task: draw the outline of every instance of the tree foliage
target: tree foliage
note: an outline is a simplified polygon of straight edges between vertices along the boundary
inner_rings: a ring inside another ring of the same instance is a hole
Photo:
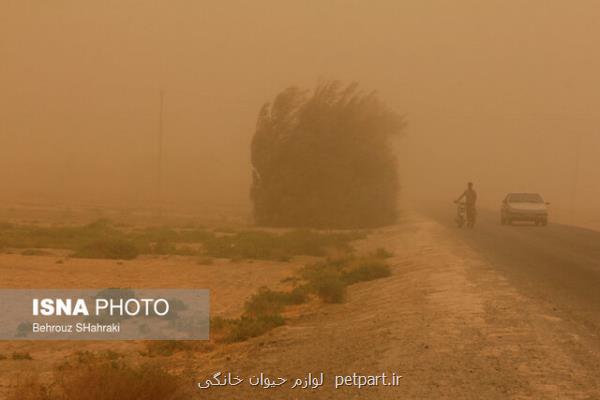
[[[252,144],[253,183],[251,191],[255,219],[258,224],[270,226],[349,228],[379,226],[394,222],[396,215],[398,180],[395,156],[392,149],[390,138],[402,131],[403,121],[380,101],[375,93],[365,93],[359,90],[357,84],[344,85],[334,81],[320,84],[311,92],[292,87],[281,92],[271,104],[265,104],[260,111]]]

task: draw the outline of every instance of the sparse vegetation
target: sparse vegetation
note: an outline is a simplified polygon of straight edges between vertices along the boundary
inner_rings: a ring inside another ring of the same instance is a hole
[[[11,359],[17,361],[21,361],[25,360],[27,361],[34,360],[29,352],[13,352],[11,356]]]
[[[332,259],[306,266],[300,271],[299,276],[285,280],[296,284],[291,291],[276,291],[263,287],[246,301],[243,315],[237,319],[227,319],[216,317],[211,320],[211,336],[215,335],[225,342],[237,342],[261,335],[285,323],[285,320],[281,314],[287,306],[301,304],[307,302],[311,294],[318,296],[321,300],[327,303],[340,303],[345,300],[347,286],[363,281],[368,281],[385,277],[391,276],[391,269],[385,262],[378,258],[371,256],[359,258],[352,257]]]
[[[382,261],[373,257],[359,258],[350,257],[332,260],[328,260],[307,266],[301,271],[301,276],[307,283],[308,288],[318,295],[324,301],[330,303],[339,303],[344,301],[346,293],[346,286],[363,281],[367,281],[389,276],[392,273],[390,267]]]
[[[322,233],[306,230],[296,230],[287,233],[277,234],[261,231],[243,231],[231,235],[215,236],[204,243],[206,253],[211,256],[216,257],[280,260],[299,255],[322,256],[326,254],[328,249],[334,249],[350,251],[349,242],[366,236],[361,232],[339,233]]]
[[[240,318],[234,319],[228,319],[216,317],[211,320],[211,335],[216,335],[221,341],[228,342],[237,342],[246,340],[253,337],[259,336],[275,328],[285,324],[285,320],[281,313],[285,306],[304,303],[308,300],[308,290],[304,287],[297,287],[293,290],[288,292],[276,291],[263,287],[246,301],[244,308],[244,312]]]
[[[194,255],[199,254],[197,250],[187,245],[193,243],[202,243],[213,238],[214,233],[204,229],[193,228],[176,230],[165,227],[152,227],[139,231],[132,232],[129,237],[143,253],[165,255]]]
[[[74,253],[72,257],[81,258],[115,259],[127,260],[136,258],[138,256],[139,252],[134,243],[126,239],[112,238],[102,238],[94,241],[83,246]]]
[[[323,274],[320,279],[313,282],[311,286],[316,294],[326,303],[342,303],[346,297],[346,285],[344,281],[343,282],[338,274],[329,273],[327,274]]]
[[[380,260],[376,260],[366,259],[358,262],[356,266],[342,272],[341,277],[342,281],[349,285],[363,281],[369,281],[390,276],[391,274],[391,270],[389,266]]]
[[[44,256],[52,254],[48,252],[43,250],[37,249],[27,249],[23,251],[22,250],[21,254],[27,256]]]
[[[47,248],[66,249],[78,249],[89,243],[103,238],[118,237],[122,235],[122,233],[113,228],[108,220],[102,219],[86,225],[80,226],[62,226],[44,227],[12,224],[4,226],[0,229],[0,241],[6,247],[33,249]]]
[[[214,264],[214,260],[212,258],[208,257],[200,257],[199,259],[198,257],[197,264],[200,265],[212,265]]]
[[[259,291],[248,299],[245,304],[245,314],[249,316],[276,315],[280,313],[286,305],[300,304],[306,302],[308,298],[308,291],[303,287],[298,287],[290,292],[274,291],[263,286]]]
[[[238,319],[230,320],[230,325],[231,329],[225,340],[231,342],[237,342],[246,340],[250,338],[259,336],[275,328],[285,324],[284,318],[278,314],[269,315],[247,316],[245,315]]]
[[[48,255],[44,248],[69,249],[74,251],[72,256],[80,258],[133,259],[142,254],[199,256],[204,265],[208,265],[213,257],[227,258],[238,261],[245,259],[264,259],[286,261],[297,255],[324,256],[329,250],[350,251],[349,242],[364,237],[364,232],[323,233],[306,230],[297,230],[279,234],[257,230],[226,233],[218,233],[196,228],[186,229],[152,228],[130,231],[116,228],[107,220],[100,220],[87,225],[76,227],[44,227],[13,225],[6,225],[0,229],[0,242],[5,247],[26,249],[20,252],[25,255]]]
[[[219,316],[215,316],[210,319],[210,333],[211,337],[215,334],[220,334],[224,332],[230,325],[230,320]]]
[[[210,351],[214,348],[214,344],[208,341],[196,341],[174,340],[152,340],[145,343],[145,351],[141,351],[140,355],[144,357],[169,357],[177,353],[184,352],[188,353],[193,352],[206,352]]]
[[[390,252],[384,248],[378,247],[372,254],[372,256],[376,258],[384,259],[393,257],[393,253]]]
[[[285,324],[285,320],[280,313],[285,305],[294,304],[299,299],[289,293],[272,291],[263,287],[259,292],[251,297],[245,304],[245,311],[240,318],[230,319],[215,317],[211,319],[211,336],[216,337],[218,341],[229,343],[243,341],[253,337],[259,336],[275,328]]]
[[[151,357],[158,356],[170,356],[178,352],[191,350],[193,347],[190,342],[178,340],[161,340],[157,341],[150,341],[146,342],[146,355]]]
[[[138,366],[129,365],[121,361],[103,359],[91,357],[84,362],[73,365],[65,364],[57,368],[54,372],[53,384],[47,385],[34,378],[25,379],[18,383],[9,400],[110,400],[114,399],[125,400],[174,400],[188,398],[181,393],[182,385],[180,379],[154,364],[146,364]]]
[[[85,351],[79,351],[75,352],[75,356],[77,364],[88,364],[104,360],[105,361],[114,361],[120,359],[124,357],[124,355],[115,351],[109,350],[104,351],[100,352],[92,352],[87,350]]]

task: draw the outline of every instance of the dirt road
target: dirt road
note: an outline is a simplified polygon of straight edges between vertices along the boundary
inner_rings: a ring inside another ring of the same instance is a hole
[[[324,306],[264,336],[219,353],[197,365],[198,381],[217,371],[228,371],[245,378],[264,372],[267,376],[282,376],[289,379],[324,372],[325,384],[317,390],[290,389],[288,385],[263,390],[243,383],[236,387],[215,387],[198,392],[198,398],[233,399],[304,399],[308,398],[373,399],[599,399],[600,354],[597,335],[577,319],[564,317],[567,310],[528,292],[525,284],[515,284],[513,276],[489,259],[478,243],[466,239],[452,228],[416,215],[411,215],[395,227],[380,230],[360,245],[363,250],[382,246],[395,253],[393,277],[352,286],[346,304]],[[398,387],[371,387],[358,390],[349,388],[333,389],[334,375],[353,374],[375,375],[382,373],[400,373],[403,377]]]

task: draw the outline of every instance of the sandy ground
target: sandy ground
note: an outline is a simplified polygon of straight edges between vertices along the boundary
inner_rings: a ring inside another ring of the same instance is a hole
[[[286,399],[316,398],[371,399],[600,399],[598,380],[600,355],[576,333],[578,329],[520,293],[471,249],[457,240],[441,225],[412,215],[401,225],[380,231],[361,244],[362,249],[384,247],[393,251],[394,275],[387,279],[358,284],[350,288],[350,296],[346,304],[324,307],[263,337],[240,346],[235,353],[228,352],[209,360],[198,371],[199,377],[208,376],[214,371],[230,371],[241,377],[250,377],[261,372],[290,379],[312,373],[325,372],[325,385],[314,392],[286,387],[261,389],[242,384],[234,388],[223,387],[207,389],[197,398],[238,399],[253,398]],[[400,386],[356,389],[333,389],[333,380],[336,375],[356,373],[368,375],[397,372],[403,376]]]
[[[243,383],[236,387],[215,387],[192,394],[190,398],[239,399],[304,399],[308,398],[379,399],[599,399],[600,355],[589,342],[590,338],[578,333],[578,328],[517,290],[483,258],[437,223],[411,213],[399,225],[377,231],[356,245],[361,252],[383,247],[393,252],[393,276],[384,279],[350,286],[347,303],[337,305],[312,305],[291,319],[287,325],[244,343],[219,347],[214,352],[182,355],[164,359],[165,364],[192,369],[198,383],[218,371],[229,371],[245,379],[260,373],[290,379],[323,372],[326,380],[320,389],[291,389],[289,385],[263,390]],[[141,259],[122,263],[84,260],[70,260],[56,265],[57,257],[26,257],[18,255],[1,255],[0,273],[2,287],[77,287],[84,281],[91,287],[121,286],[160,287],[209,287],[213,293],[212,312],[232,316],[240,312],[243,300],[262,285],[277,287],[280,281],[308,260],[295,260],[291,263],[259,262],[234,263],[224,260],[205,266],[183,257]],[[30,351],[35,361],[0,361],[0,381],[6,391],[9,380],[28,369],[47,370],[57,358],[81,348],[104,348],[134,353],[136,343],[26,343],[0,342],[0,353],[17,350]],[[398,387],[333,388],[333,376],[356,373],[374,375],[382,372],[403,375]]]
[[[247,261],[234,262],[227,259],[214,259],[211,266],[199,264],[198,258],[177,256],[145,257],[129,261],[90,260],[65,258],[60,251],[47,250],[58,254],[50,256],[23,256],[19,254],[0,254],[0,288],[95,288],[118,287],[147,288],[209,288],[211,299],[211,316],[236,317],[242,312],[244,301],[263,285],[273,288],[281,286],[280,280],[289,276],[298,268],[311,260],[310,258],[297,258],[293,262]],[[29,352],[34,361],[0,360],[0,399],[17,377],[33,372],[45,373],[66,357],[77,351],[92,351],[111,350],[135,356],[143,347],[143,343],[118,341],[114,342],[56,342],[0,341],[0,355],[10,356],[13,352]]]

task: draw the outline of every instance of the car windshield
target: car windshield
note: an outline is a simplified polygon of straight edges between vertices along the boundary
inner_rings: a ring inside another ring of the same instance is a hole
[[[518,193],[514,194],[511,194],[509,198],[509,202],[520,203],[542,203],[543,201],[542,197],[539,194],[535,193]]]

